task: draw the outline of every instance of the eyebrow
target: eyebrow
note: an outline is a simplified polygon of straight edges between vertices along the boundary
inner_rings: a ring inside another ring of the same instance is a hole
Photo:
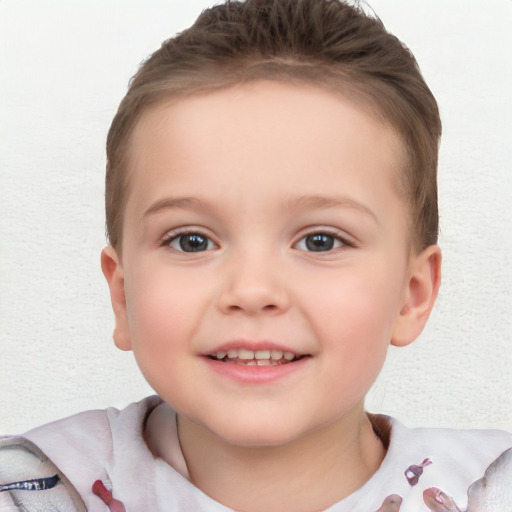
[[[372,210],[362,203],[351,198],[347,197],[335,197],[316,195],[308,195],[295,198],[287,202],[286,207],[287,209],[303,211],[319,209],[338,208],[343,208],[355,210],[357,212],[362,213],[370,217],[378,224],[379,222],[377,216]]]
[[[349,197],[333,197],[317,195],[308,195],[288,200],[285,204],[285,210],[298,211],[305,211],[318,209],[341,208],[353,209],[357,212],[362,213],[372,218],[378,224],[378,218],[372,210],[363,204]],[[197,198],[191,197],[168,197],[157,201],[150,206],[144,213],[141,219],[143,221],[149,216],[156,214],[164,210],[178,208],[204,210],[208,209],[207,204]]]
[[[158,213],[163,210],[170,209],[178,208],[191,209],[205,209],[205,206],[203,202],[196,198],[190,197],[168,197],[157,201],[150,206],[144,213],[141,220],[143,220],[149,216]]]

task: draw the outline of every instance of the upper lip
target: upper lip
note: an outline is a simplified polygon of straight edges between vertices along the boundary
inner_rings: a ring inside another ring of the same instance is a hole
[[[271,341],[267,340],[254,340],[240,339],[238,340],[233,340],[225,342],[215,346],[202,354],[202,355],[207,356],[215,355],[219,352],[224,351],[226,352],[235,349],[242,349],[254,351],[268,350],[275,351],[290,352],[299,355],[307,355],[299,349]]]

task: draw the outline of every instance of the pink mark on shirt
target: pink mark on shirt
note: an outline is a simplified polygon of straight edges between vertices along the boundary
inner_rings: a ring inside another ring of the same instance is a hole
[[[419,478],[423,473],[424,468],[432,463],[430,459],[426,458],[418,465],[412,465],[408,467],[404,474],[409,484],[413,486],[417,484],[419,480]]]
[[[108,507],[110,512],[126,512],[124,505],[120,501],[113,498],[112,492],[107,489],[101,480],[98,480],[93,483],[92,488],[92,492],[102,500]]]

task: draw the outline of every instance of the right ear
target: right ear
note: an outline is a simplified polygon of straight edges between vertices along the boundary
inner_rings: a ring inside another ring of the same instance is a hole
[[[127,311],[126,302],[124,280],[124,272],[119,258],[114,248],[110,246],[106,246],[101,253],[101,267],[110,289],[111,300],[115,318],[115,326],[113,334],[113,338],[116,346],[122,350],[131,350],[131,341]]]

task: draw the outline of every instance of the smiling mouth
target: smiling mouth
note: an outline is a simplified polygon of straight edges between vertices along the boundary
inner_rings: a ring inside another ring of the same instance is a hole
[[[222,350],[208,356],[210,359],[221,362],[247,366],[274,366],[291,363],[299,360],[307,356],[305,356],[286,351],[274,350],[267,349],[263,350],[231,349],[226,351]]]

